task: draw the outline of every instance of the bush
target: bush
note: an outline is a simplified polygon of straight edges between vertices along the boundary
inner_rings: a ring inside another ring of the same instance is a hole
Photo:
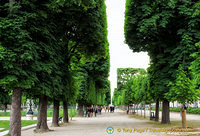
[[[159,111],[162,111],[162,109],[163,108],[159,107]],[[155,110],[155,107],[152,107],[152,110]]]
[[[200,114],[200,108],[188,108],[187,111],[187,113],[198,114]]]
[[[48,109],[47,114],[48,117],[52,117],[53,115],[53,109]],[[74,118],[77,114],[77,111],[74,109],[72,109],[72,115]],[[62,117],[63,115],[63,109],[59,109],[59,117]],[[71,109],[68,109],[68,112],[70,118],[71,116]]]
[[[185,112],[192,114],[200,114],[200,108],[187,108],[187,111]],[[181,107],[173,107],[175,108],[170,108],[170,111],[175,112],[180,112],[181,111]],[[155,110],[155,107],[153,107],[152,110]],[[162,111],[162,108],[159,108],[160,111]]]
[[[192,114],[200,114],[200,108],[187,108],[187,111],[185,112]],[[170,108],[170,111],[176,112],[180,112],[181,111],[181,107],[176,107],[178,108]]]
[[[0,112],[0,117],[9,117],[10,116],[10,112]]]
[[[174,108],[170,108],[170,111],[176,112],[180,112],[181,111],[181,107],[172,107]]]

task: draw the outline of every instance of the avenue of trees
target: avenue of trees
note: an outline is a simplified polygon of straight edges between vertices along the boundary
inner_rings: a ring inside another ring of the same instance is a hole
[[[139,103],[143,102],[156,102],[156,121],[158,121],[159,114],[158,113],[160,100],[162,103],[162,118],[161,123],[166,124],[170,123],[169,106],[169,101],[178,101],[183,105],[182,110],[183,114],[182,119],[184,119],[185,113],[184,105],[187,103],[191,103],[199,98],[199,84],[200,78],[199,73],[200,69],[199,65],[200,65],[199,59],[200,59],[199,51],[200,47],[199,45],[200,39],[200,1],[192,0],[183,1],[177,0],[163,1],[159,0],[155,1],[143,0],[126,0],[125,23],[125,41],[133,52],[139,52],[146,51],[150,57],[150,66],[147,71],[146,76],[141,75],[143,74],[136,75],[131,78],[130,84],[128,79],[122,89],[119,85],[114,93],[114,97],[116,104],[137,104],[139,98]],[[116,100],[118,95],[126,97],[124,102],[122,97],[117,100]],[[186,127],[186,123],[184,123],[183,127]]]
[[[0,92],[0,102],[5,105],[11,103],[11,109],[10,128],[9,132],[11,136],[21,136],[21,102],[22,96],[32,99],[39,99],[39,103],[36,132],[50,131],[47,125],[47,110],[48,102],[53,102],[54,106],[52,126],[58,126],[59,108],[59,104],[63,103],[63,122],[68,123],[68,104],[78,103],[80,115],[83,113],[81,107],[84,105],[108,105],[110,102],[110,83],[108,79],[109,68],[110,66],[109,50],[107,38],[107,30],[106,9],[104,0],[47,0],[43,1],[35,0],[31,1],[21,0],[1,0],[0,3]],[[5,102],[3,95],[9,98]]]
[[[146,71],[144,69],[136,68],[118,68],[117,71],[117,88],[115,88],[112,100],[112,103],[115,105],[128,105],[128,111],[129,109],[129,105],[134,104],[135,107],[134,108],[138,108],[139,103],[140,104],[145,106],[147,104],[151,104],[153,101],[153,97],[151,97],[149,85],[149,78]],[[137,104],[137,107],[136,106]]]

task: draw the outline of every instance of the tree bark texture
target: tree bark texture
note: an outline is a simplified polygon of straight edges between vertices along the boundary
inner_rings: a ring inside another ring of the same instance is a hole
[[[182,114],[182,126],[183,128],[187,128],[186,115],[186,111],[184,107],[184,104],[181,111],[182,112],[181,116]]]
[[[59,101],[58,100],[54,100],[54,104],[53,115],[52,126],[54,127],[58,127],[59,125],[59,119],[58,121],[59,115]]]
[[[146,117],[145,108],[145,103],[144,106],[144,119]]]
[[[157,99],[156,103],[155,116],[155,121],[159,121],[159,100]]]
[[[149,115],[151,118],[151,102],[149,105]]]
[[[169,101],[165,100],[163,101],[162,112],[162,119],[161,123],[164,124],[170,124],[170,114],[169,105]]]
[[[7,104],[5,104],[4,107],[4,112],[8,111],[7,110]]]
[[[84,116],[83,109],[83,104],[80,104],[79,102],[78,107],[78,115],[79,117],[83,117]]]
[[[47,111],[48,101],[48,97],[45,95],[40,95],[39,100],[39,106],[37,120],[37,125],[35,131],[36,132],[44,132],[49,131],[49,129],[47,123]]]
[[[128,104],[127,114],[129,114],[129,106]]]
[[[10,136],[21,136],[21,104],[22,90],[21,88],[17,88],[13,90],[12,99],[11,109],[10,122],[10,127],[9,132]]]
[[[70,110],[71,108],[71,121],[72,119],[72,107],[73,109],[72,104]]]
[[[12,13],[13,6],[14,0],[9,0],[9,5],[10,13]]]
[[[68,123],[69,122],[68,111],[68,105],[67,101],[64,100],[63,103],[63,123]]]

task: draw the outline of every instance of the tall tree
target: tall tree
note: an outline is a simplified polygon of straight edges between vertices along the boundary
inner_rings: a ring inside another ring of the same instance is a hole
[[[182,66],[180,64],[178,71],[177,69],[177,73],[175,83],[170,82],[169,84],[170,88],[170,92],[167,95],[168,99],[172,101],[172,102],[177,101],[182,104],[182,111],[181,109],[182,115],[182,126],[183,128],[187,128],[186,117],[186,113],[185,104],[188,103],[193,103],[193,102],[198,100],[198,96],[200,95],[200,92],[194,89],[194,83],[188,77],[187,73],[184,71]]]
[[[13,90],[12,93],[12,98],[10,126],[10,135],[14,135],[19,136],[21,135],[21,102],[22,90],[31,88],[34,84],[37,79],[36,75],[33,73],[34,69],[31,64],[37,60],[38,53],[36,51],[36,47],[34,42],[32,42],[32,37],[31,39],[30,34],[26,29],[28,20],[33,14],[26,12],[21,11],[22,5],[19,1],[9,1],[1,1],[0,4],[1,5],[0,16],[1,20],[0,21],[0,63],[1,70],[0,83],[5,89],[9,91]],[[8,3],[10,2],[10,7],[8,7]]]
[[[168,83],[175,80],[176,70],[181,63],[185,60],[184,69],[188,69],[187,68],[192,60],[189,56],[195,49],[194,45],[199,39],[199,25],[195,25],[199,23],[199,16],[195,13],[199,6],[199,2],[193,0],[185,1],[172,0],[170,1],[164,1],[159,0],[154,2],[145,0],[139,1],[128,0],[126,4],[125,32],[126,42],[129,46],[134,52],[147,51],[151,59],[152,71],[152,75],[154,78],[154,84],[157,89],[156,91],[159,95],[159,99],[163,102],[162,123],[170,123],[169,112],[169,100],[165,96],[169,91]]]
[[[21,128],[20,111],[22,90],[32,93],[26,93],[40,98],[38,120],[36,131],[48,131],[46,115],[48,100],[50,96],[60,100],[62,96],[66,108],[66,101],[70,101],[70,96],[65,95],[75,91],[72,89],[67,89],[67,86],[73,84],[69,74],[71,72],[70,67],[71,58],[78,52],[83,56],[87,57],[93,54],[100,54],[102,55],[106,53],[105,49],[108,49],[107,38],[105,5],[104,1],[93,0],[79,1],[40,1],[36,0],[32,1],[14,1],[10,0],[10,8],[9,5],[9,0],[1,1],[0,6],[1,10],[0,31],[0,54],[0,68],[2,69],[0,72],[0,85],[7,90],[13,90],[12,101],[12,105],[17,107],[12,107],[10,127],[10,135],[21,135],[20,127]]]

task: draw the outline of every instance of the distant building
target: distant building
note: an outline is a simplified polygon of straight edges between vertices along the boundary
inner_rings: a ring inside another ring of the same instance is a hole
[[[196,101],[192,104],[186,104],[186,106],[192,108],[196,108],[200,107],[200,101]],[[176,101],[174,102],[170,102],[170,107],[182,107],[182,104],[181,104]]]

